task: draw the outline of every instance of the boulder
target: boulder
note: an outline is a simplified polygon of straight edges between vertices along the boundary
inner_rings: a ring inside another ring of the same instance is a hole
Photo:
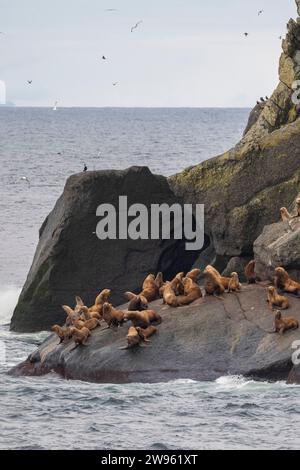
[[[279,84],[268,101],[255,107],[250,116],[245,135],[235,147],[224,154],[187,169],[169,179],[170,184],[176,195],[188,203],[205,203],[205,220],[206,234],[210,242],[210,262],[216,262],[220,271],[225,268],[230,259],[234,257],[249,258],[253,257],[253,243],[261,233],[264,227],[279,220],[279,211],[282,206],[289,207],[300,192],[300,169],[299,165],[300,145],[300,129],[299,106],[293,102],[293,82],[300,79],[300,22],[291,19],[288,24],[288,31],[282,45],[283,49],[279,66]],[[204,251],[196,264],[203,264]]]
[[[11,321],[11,330],[25,332],[49,329],[55,323],[64,324],[65,316],[61,304],[74,305],[74,295],[80,295],[87,305],[92,305],[97,294],[104,288],[110,288],[112,292],[112,303],[117,304],[124,302],[124,291],[138,291],[144,278],[152,272],[162,271],[166,278],[172,277],[179,271],[188,271],[198,254],[185,249],[185,240],[130,240],[99,240],[95,233],[97,224],[100,219],[96,215],[96,208],[103,203],[110,203],[116,208],[118,216],[119,199],[121,195],[128,197],[128,206],[135,203],[144,204],[149,210],[151,204],[171,204],[181,202],[171,190],[165,177],[154,175],[146,167],[135,167],[122,171],[101,171],[81,173],[70,177],[67,181],[62,195],[40,229],[40,237],[32,265]]]
[[[300,279],[300,219],[294,219],[291,226],[286,222],[282,222],[269,225],[264,228],[262,233],[254,243],[254,255],[256,262],[256,273],[260,279],[273,279],[274,275],[274,269],[277,267],[284,267],[295,280]]]
[[[292,367],[292,343],[299,338],[299,330],[288,332],[281,336],[273,332],[273,315],[267,305],[266,298],[266,287],[262,285],[243,286],[242,293],[225,294],[222,300],[214,297],[205,297],[188,306],[176,309],[162,305],[161,299],[152,303],[151,308],[161,313],[163,320],[156,335],[152,337],[149,345],[128,350],[121,350],[125,345],[129,323],[115,330],[103,330],[104,325],[93,331],[87,345],[74,349],[74,341],[59,345],[58,337],[52,334],[27,360],[10,371],[11,375],[41,375],[54,371],[66,378],[94,382],[120,383],[131,382],[159,382],[177,379],[212,380],[227,374],[242,374],[249,377],[267,380],[286,380]],[[291,308],[282,315],[294,316],[300,321],[299,299],[290,296]]]

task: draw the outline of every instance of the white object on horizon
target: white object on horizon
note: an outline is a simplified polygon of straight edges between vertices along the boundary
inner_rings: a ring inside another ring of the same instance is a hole
[[[0,80],[0,103],[1,105],[5,105],[6,103],[6,85],[4,81]]]
[[[57,109],[58,101],[55,101],[53,109],[53,111],[56,111]]]

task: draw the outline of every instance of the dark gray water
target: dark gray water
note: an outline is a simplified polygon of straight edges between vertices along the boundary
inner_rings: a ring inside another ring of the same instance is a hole
[[[299,388],[282,384],[257,383],[238,377],[224,377],[213,383],[200,383],[186,380],[159,384],[102,385],[65,381],[54,375],[38,378],[13,378],[6,375],[8,369],[25,358],[47,334],[21,335],[10,333],[7,325],[13,308],[31,262],[37,241],[38,228],[62,191],[66,176],[81,170],[84,162],[92,169],[123,168],[133,165],[147,165],[155,172],[168,175],[229,149],[239,139],[245,126],[249,110],[183,109],[59,109],[56,113],[46,109],[0,109],[0,207],[1,211],[0,238],[0,337],[0,419],[1,429],[0,448],[93,449],[124,449],[128,448],[167,449],[255,448],[290,449],[299,448],[300,405]],[[19,179],[27,175],[31,185]]]

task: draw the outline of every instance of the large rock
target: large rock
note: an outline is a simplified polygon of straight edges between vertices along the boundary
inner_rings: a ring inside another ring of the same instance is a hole
[[[275,223],[265,227],[262,233],[254,243],[254,255],[256,262],[256,273],[260,279],[273,279],[274,275],[274,271],[276,267],[284,267],[294,279],[300,279],[300,219],[294,219],[290,227],[286,222]]]
[[[183,378],[199,380],[212,380],[227,374],[239,374],[267,380],[286,380],[292,367],[292,346],[294,341],[299,339],[299,330],[288,332],[282,336],[272,333],[273,325],[273,316],[266,303],[266,288],[261,285],[244,286],[241,294],[225,294],[223,300],[211,297],[199,300],[190,306],[176,309],[163,306],[161,300],[155,302],[150,306],[162,314],[163,320],[157,335],[152,337],[151,345],[131,350],[119,350],[126,345],[127,324],[116,331],[98,329],[93,331],[87,346],[78,348],[72,352],[74,345],[72,341],[66,344],[59,345],[57,336],[52,335],[24,362],[10,372],[14,375],[40,375],[54,371],[66,378],[97,382],[121,383],[126,382],[157,382]],[[287,315],[300,319],[299,299],[291,297],[291,307]]]
[[[124,171],[102,171],[82,173],[69,177],[63,193],[41,228],[39,242],[32,265],[11,322],[11,329],[22,332],[48,329],[55,323],[64,324],[65,316],[61,304],[74,305],[74,295],[80,295],[87,304],[93,304],[96,295],[104,288],[110,288],[112,292],[112,300],[114,304],[122,303],[124,291],[135,291],[139,289],[144,278],[151,272],[163,271],[166,277],[171,277],[181,270],[187,271],[195,261],[196,253],[185,250],[185,240],[109,240],[101,241],[95,236],[96,225],[99,220],[96,216],[96,208],[103,203],[109,203],[118,208],[120,195],[128,196],[128,204],[141,203],[149,208],[152,203],[172,204],[179,201],[170,190],[166,177],[153,175],[146,167],[134,167]]]
[[[205,215],[206,233],[210,240],[211,244],[209,253],[213,262],[222,270],[233,257],[247,258],[253,256],[253,243],[266,225],[279,221],[279,209],[283,206],[289,207],[300,192],[300,129],[299,106],[293,103],[292,96],[294,92],[292,86],[293,82],[300,79],[300,21],[289,20],[287,36],[283,42],[283,52],[280,59],[279,72],[279,84],[270,98],[263,106],[257,105],[251,114],[245,134],[240,142],[231,150],[220,156],[188,169],[170,178],[170,184],[176,194],[183,198],[185,202],[201,203],[205,204]],[[203,264],[205,252],[203,253],[197,263]]]

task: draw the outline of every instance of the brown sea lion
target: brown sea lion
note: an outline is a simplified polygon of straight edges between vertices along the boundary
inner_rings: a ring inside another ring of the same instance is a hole
[[[128,331],[126,338],[127,342],[127,346],[118,348],[122,350],[128,349],[131,349],[141,345],[142,339],[138,333],[137,329],[133,326],[131,326]]]
[[[85,325],[85,321],[81,319],[78,319],[74,321],[73,326],[79,330],[83,328]]]
[[[79,313],[75,313],[75,310],[70,307],[66,305],[62,305],[63,310],[67,313],[67,316],[65,324],[68,326],[72,326],[76,320],[78,320],[80,315]]]
[[[80,310],[80,315],[79,319],[82,321],[87,321],[92,319],[101,320],[102,314],[102,310],[100,315],[97,311],[90,311],[90,309],[88,307],[84,306],[82,306]]]
[[[70,328],[68,328],[62,327],[58,325],[53,325],[51,329],[54,333],[56,333],[59,338],[60,338],[60,342],[59,344],[66,340],[70,339],[72,337],[72,333]]]
[[[146,342],[151,342],[147,339],[158,332],[158,328],[157,328],[153,325],[151,325],[146,328],[137,327],[136,330],[137,330],[139,335],[145,343]]]
[[[166,282],[165,285],[162,290],[163,303],[164,303],[172,307],[178,307],[178,302],[176,294],[171,282]]]
[[[249,285],[250,284],[256,283],[255,264],[255,260],[251,260],[246,266],[244,270],[245,276]]]
[[[205,290],[208,295],[222,295],[225,291],[225,289],[222,282],[221,281],[219,273],[217,275],[215,270],[216,269],[209,265],[204,271],[204,286]]]
[[[104,303],[108,302],[108,300],[111,294],[111,290],[109,289],[103,289],[96,298],[93,306],[89,307],[89,313],[93,316],[97,315],[98,314],[101,318],[103,311],[103,307]]]
[[[268,302],[271,309],[273,309],[273,307],[276,307],[281,309],[285,309],[289,308],[289,301],[286,297],[279,295],[275,287],[271,286],[267,288],[267,302]]]
[[[78,330],[77,328],[73,327],[71,328],[72,338],[76,345],[74,349],[81,345],[85,345],[88,339],[91,334],[89,329],[84,327],[82,329]]]
[[[281,312],[277,310],[275,312],[274,327],[274,331],[277,332],[282,335],[286,331],[299,328],[299,322],[295,319],[291,317],[289,317],[283,318]]]
[[[155,322],[157,323],[161,323],[162,319],[160,315],[156,312],[152,310],[146,310],[148,311],[137,312],[129,311],[124,314],[124,320],[128,320],[132,321],[133,326],[136,327],[147,328],[150,324]]]
[[[186,277],[183,281],[184,289],[184,295],[179,296],[177,297],[177,301],[179,306],[189,305],[190,304],[196,300],[202,297],[202,294],[201,289],[197,283],[195,282],[190,278]]]
[[[106,302],[105,302],[103,306],[103,320],[107,323],[108,327],[115,326],[121,326],[124,322],[124,312],[120,310],[115,309],[110,303]]]
[[[155,279],[155,283],[157,286],[159,290],[164,284],[163,276],[162,272],[159,272],[156,277]]]
[[[149,274],[143,282],[142,291],[139,295],[141,295],[146,298],[148,302],[151,302],[157,299],[159,295],[159,289],[155,281],[155,277],[153,274]]]
[[[197,268],[196,268],[192,270],[186,274],[186,278],[190,278],[191,279],[196,283],[201,273],[201,270]]]
[[[87,328],[91,331],[95,329],[101,325],[101,322],[96,318],[92,318],[86,321],[85,320],[83,327]]]
[[[239,277],[237,273],[236,272],[232,272],[231,275],[228,287],[228,292],[237,292],[241,291],[241,284],[239,281]]]
[[[216,276],[219,277],[220,281],[223,286],[225,290],[228,290],[229,283],[231,278],[229,277],[225,277],[221,275],[217,269],[210,265],[209,265],[205,268],[207,269],[208,267],[210,271],[215,273]]]
[[[284,291],[290,293],[297,295],[300,295],[300,284],[297,282],[291,279],[285,269],[281,267],[279,267],[275,269],[275,278],[274,283],[276,288]]]
[[[142,295],[137,295],[131,292],[126,292],[125,294],[125,298],[129,301],[128,310],[131,311],[140,311],[147,310],[148,308],[148,302],[146,298]]]
[[[292,215],[288,212],[287,208],[283,207],[280,210],[281,218],[283,222],[288,222],[292,219]]]

